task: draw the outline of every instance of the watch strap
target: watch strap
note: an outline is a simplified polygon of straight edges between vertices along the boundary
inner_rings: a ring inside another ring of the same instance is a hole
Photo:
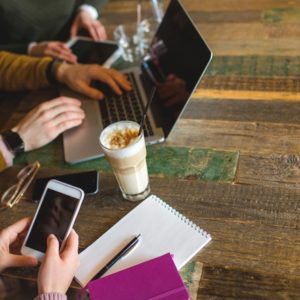
[[[24,152],[24,143],[22,139],[18,133],[11,130],[7,130],[1,133],[2,137],[3,140],[9,151],[10,151],[16,156]]]
[[[50,61],[47,66],[46,71],[46,76],[49,83],[53,85],[58,84],[59,84],[59,82],[56,77],[56,75],[57,69],[62,62],[63,61],[55,59],[51,61]]]

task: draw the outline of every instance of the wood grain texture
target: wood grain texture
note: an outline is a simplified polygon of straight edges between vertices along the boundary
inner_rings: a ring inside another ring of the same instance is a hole
[[[149,150],[149,161],[152,191],[213,235],[213,241],[191,261],[191,265],[203,265],[201,279],[192,280],[191,295],[193,300],[210,299],[300,299],[300,214],[300,192],[299,188],[300,172],[300,119],[299,115],[300,85],[300,2],[281,0],[181,0],[215,55],[212,62],[166,144]],[[60,174],[97,166],[102,170],[100,194],[87,197],[75,226],[80,235],[80,247],[84,248],[98,237],[137,204],[122,200],[116,183],[108,167],[103,161],[89,163],[73,168],[62,162],[62,145],[59,137],[55,142],[26,156],[21,157],[15,162],[22,164],[38,157],[46,162],[39,175]],[[14,125],[24,114],[41,101],[57,95],[53,89],[23,96],[7,96],[1,106],[0,128],[7,128]],[[124,24],[130,34],[135,27],[136,11],[136,0],[110,0],[100,16],[111,39],[116,25]],[[22,216],[32,214],[37,204],[24,201],[14,209],[0,214],[1,227],[10,224]],[[0,191],[14,182],[17,167],[0,174]],[[7,270],[6,275],[31,279],[36,278],[36,270]],[[25,199],[30,200],[30,190]],[[9,116],[15,108],[17,112]]]
[[[223,149],[231,151],[237,151],[249,153],[259,153],[263,154],[278,153],[299,153],[300,149],[299,138],[300,130],[300,126],[295,124],[265,123],[252,121],[248,122],[230,121],[224,120],[207,120],[181,119],[168,141],[168,145],[190,145],[194,147],[204,148]],[[190,132],[186,136],[184,132]]]
[[[271,123],[300,125],[300,111],[299,102],[295,101],[262,99],[253,99],[252,94],[248,93],[248,99],[241,99],[240,95],[237,99],[233,97],[223,98],[224,99],[204,97],[200,99],[193,99],[187,108],[183,115],[184,119],[205,120],[234,121],[233,122],[237,121],[244,122]],[[270,93],[265,93],[266,95]]]
[[[300,160],[299,153],[273,154],[267,155],[263,155],[251,153],[252,154],[242,154],[240,157],[238,168],[236,176],[236,183],[245,184],[251,184],[271,186],[283,186],[292,189],[300,189]],[[255,165],[255,168],[252,166]]]
[[[239,299],[245,297],[271,297],[277,295],[278,290],[272,286],[274,282],[278,283],[280,291],[288,297],[300,297],[299,287],[300,283],[300,238],[299,234],[300,222],[300,191],[282,188],[270,188],[253,185],[238,185],[214,183],[203,183],[199,181],[162,178],[153,177],[151,181],[152,191],[200,226],[210,232],[213,238],[212,242],[199,253],[196,258],[204,264],[203,274],[198,291],[198,298],[223,297],[231,297]],[[102,234],[118,220],[137,204],[122,200],[116,181],[111,174],[102,174],[101,193],[96,196],[86,198],[79,215],[75,227],[80,236],[80,247],[84,248]],[[23,201],[13,210],[5,211],[5,220],[1,220],[2,225],[9,224],[16,220],[33,212],[36,204]],[[35,276],[34,272],[30,275],[29,271],[18,270],[18,276]]]

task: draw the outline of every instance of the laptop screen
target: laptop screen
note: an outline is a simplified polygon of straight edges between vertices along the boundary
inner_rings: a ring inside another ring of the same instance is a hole
[[[177,0],[171,0],[164,17],[152,41],[148,54],[145,58],[142,66],[144,82],[148,90],[155,84],[157,88],[156,96],[152,104],[152,109],[155,110],[155,116],[160,116],[155,120],[162,129],[167,137],[182,112],[190,97],[197,85],[211,58],[211,52],[182,6]]]

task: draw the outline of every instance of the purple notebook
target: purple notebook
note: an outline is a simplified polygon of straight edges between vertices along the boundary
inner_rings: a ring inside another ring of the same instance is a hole
[[[172,257],[169,253],[158,257],[136,265],[118,272],[90,282],[87,285],[91,300],[116,300],[120,299],[125,300],[155,300],[159,299],[170,300],[188,300],[189,298],[188,292],[173,261]]]

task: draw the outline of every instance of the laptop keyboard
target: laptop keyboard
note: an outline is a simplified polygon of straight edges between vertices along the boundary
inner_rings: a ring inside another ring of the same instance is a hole
[[[122,120],[130,120],[135,122],[140,123],[143,113],[144,108],[138,88],[133,73],[125,73],[130,81],[132,85],[132,90],[129,92],[125,92],[120,96],[115,94],[107,89],[104,92],[108,97],[100,101],[99,100],[100,111],[102,118],[102,122],[104,127],[105,127],[114,122]],[[147,117],[144,123],[144,135],[149,136],[153,135],[153,130],[149,121]]]

